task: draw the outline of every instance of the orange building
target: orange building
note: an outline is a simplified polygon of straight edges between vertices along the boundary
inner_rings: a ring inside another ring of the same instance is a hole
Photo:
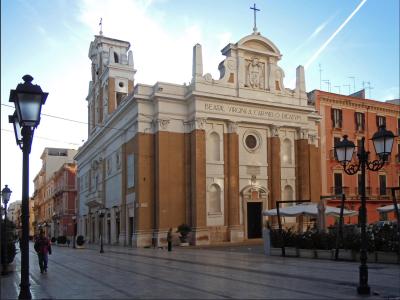
[[[391,131],[398,136],[400,132],[400,106],[397,104],[366,99],[364,90],[349,96],[342,95],[318,90],[315,90],[309,93],[309,100],[316,108],[322,117],[319,129],[321,157],[322,195],[341,195],[343,192],[346,196],[345,208],[358,210],[360,205],[359,190],[360,186],[361,170],[358,175],[347,175],[335,157],[334,146],[345,135],[358,146],[365,136],[365,149],[370,152],[369,161],[377,159],[374,147],[371,138],[381,124],[385,124],[387,130]],[[392,204],[391,187],[396,187],[400,185],[400,138],[396,137],[393,144],[392,153],[384,167],[378,171],[366,171],[367,223],[372,223],[387,217],[378,215],[377,208],[383,206]],[[333,206],[340,206],[340,196],[336,199],[328,200],[327,204]],[[358,217],[345,217],[345,223],[358,223]],[[394,219],[394,215],[389,215],[388,219]],[[328,220],[330,224],[335,220]],[[357,159],[352,163],[358,163]]]

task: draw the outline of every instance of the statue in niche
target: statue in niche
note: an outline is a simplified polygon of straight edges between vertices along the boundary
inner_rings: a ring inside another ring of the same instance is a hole
[[[251,62],[248,63],[246,70],[247,71],[246,78],[246,84],[244,84],[248,87],[264,89],[264,64],[260,62],[258,58],[253,58]]]

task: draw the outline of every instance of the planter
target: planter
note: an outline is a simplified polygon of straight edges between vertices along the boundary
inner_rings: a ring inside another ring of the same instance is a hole
[[[316,258],[316,250],[312,249],[298,249],[298,251],[299,257],[306,258]]]
[[[285,247],[285,256],[294,257],[298,257],[299,255],[299,250],[298,248],[290,247]]]
[[[339,254],[338,258],[342,260],[353,261],[355,261],[357,256],[357,252],[352,250],[343,249],[339,249]],[[358,254],[358,258],[359,260],[359,256]]]
[[[15,260],[6,266],[8,267],[6,269],[8,274],[9,273],[16,271],[16,264]],[[3,270],[3,266],[4,265],[0,264],[0,272],[4,271]]]
[[[184,247],[189,246],[189,242],[182,242],[181,241],[180,246]]]
[[[270,255],[273,256],[281,256],[282,254],[282,249],[280,248],[275,248],[271,247],[270,251]]]
[[[334,255],[334,250],[327,250],[317,249],[316,252],[316,257],[319,259],[333,259]]]
[[[80,245],[76,245],[76,249],[83,249],[86,247],[84,245],[78,246]]]
[[[375,262],[382,263],[389,263],[398,264],[400,263],[399,259],[399,255],[395,252],[387,252],[381,251],[377,251],[374,253],[374,257],[373,255],[370,255],[372,261],[372,257],[376,258],[375,259]]]

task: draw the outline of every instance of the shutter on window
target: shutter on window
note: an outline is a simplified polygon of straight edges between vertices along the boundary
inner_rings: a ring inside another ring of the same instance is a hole
[[[376,125],[379,129],[379,116],[376,116]]]
[[[335,127],[334,116],[334,108],[331,108],[331,113],[332,127]]]
[[[362,130],[366,129],[365,128],[365,117],[364,112],[361,116],[362,124]]]
[[[342,128],[342,110],[339,110],[339,127]]]
[[[358,113],[356,111],[354,114],[355,127],[356,131],[359,129],[357,115],[358,117]]]

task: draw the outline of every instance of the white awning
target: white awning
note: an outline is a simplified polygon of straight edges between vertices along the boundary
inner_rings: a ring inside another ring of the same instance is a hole
[[[291,206],[279,208],[280,216],[285,216],[290,217],[303,215],[315,217],[318,217],[318,208],[317,204],[311,203],[313,204],[302,204]],[[340,208],[333,207],[329,206],[325,206],[325,215],[340,217]],[[263,211],[264,216],[277,216],[277,209],[272,209]],[[358,212],[356,211],[344,209],[343,212],[343,216],[351,216],[358,215]]]
[[[386,213],[390,212],[395,211],[394,204],[390,205],[389,205],[377,208],[378,212],[382,213]]]

